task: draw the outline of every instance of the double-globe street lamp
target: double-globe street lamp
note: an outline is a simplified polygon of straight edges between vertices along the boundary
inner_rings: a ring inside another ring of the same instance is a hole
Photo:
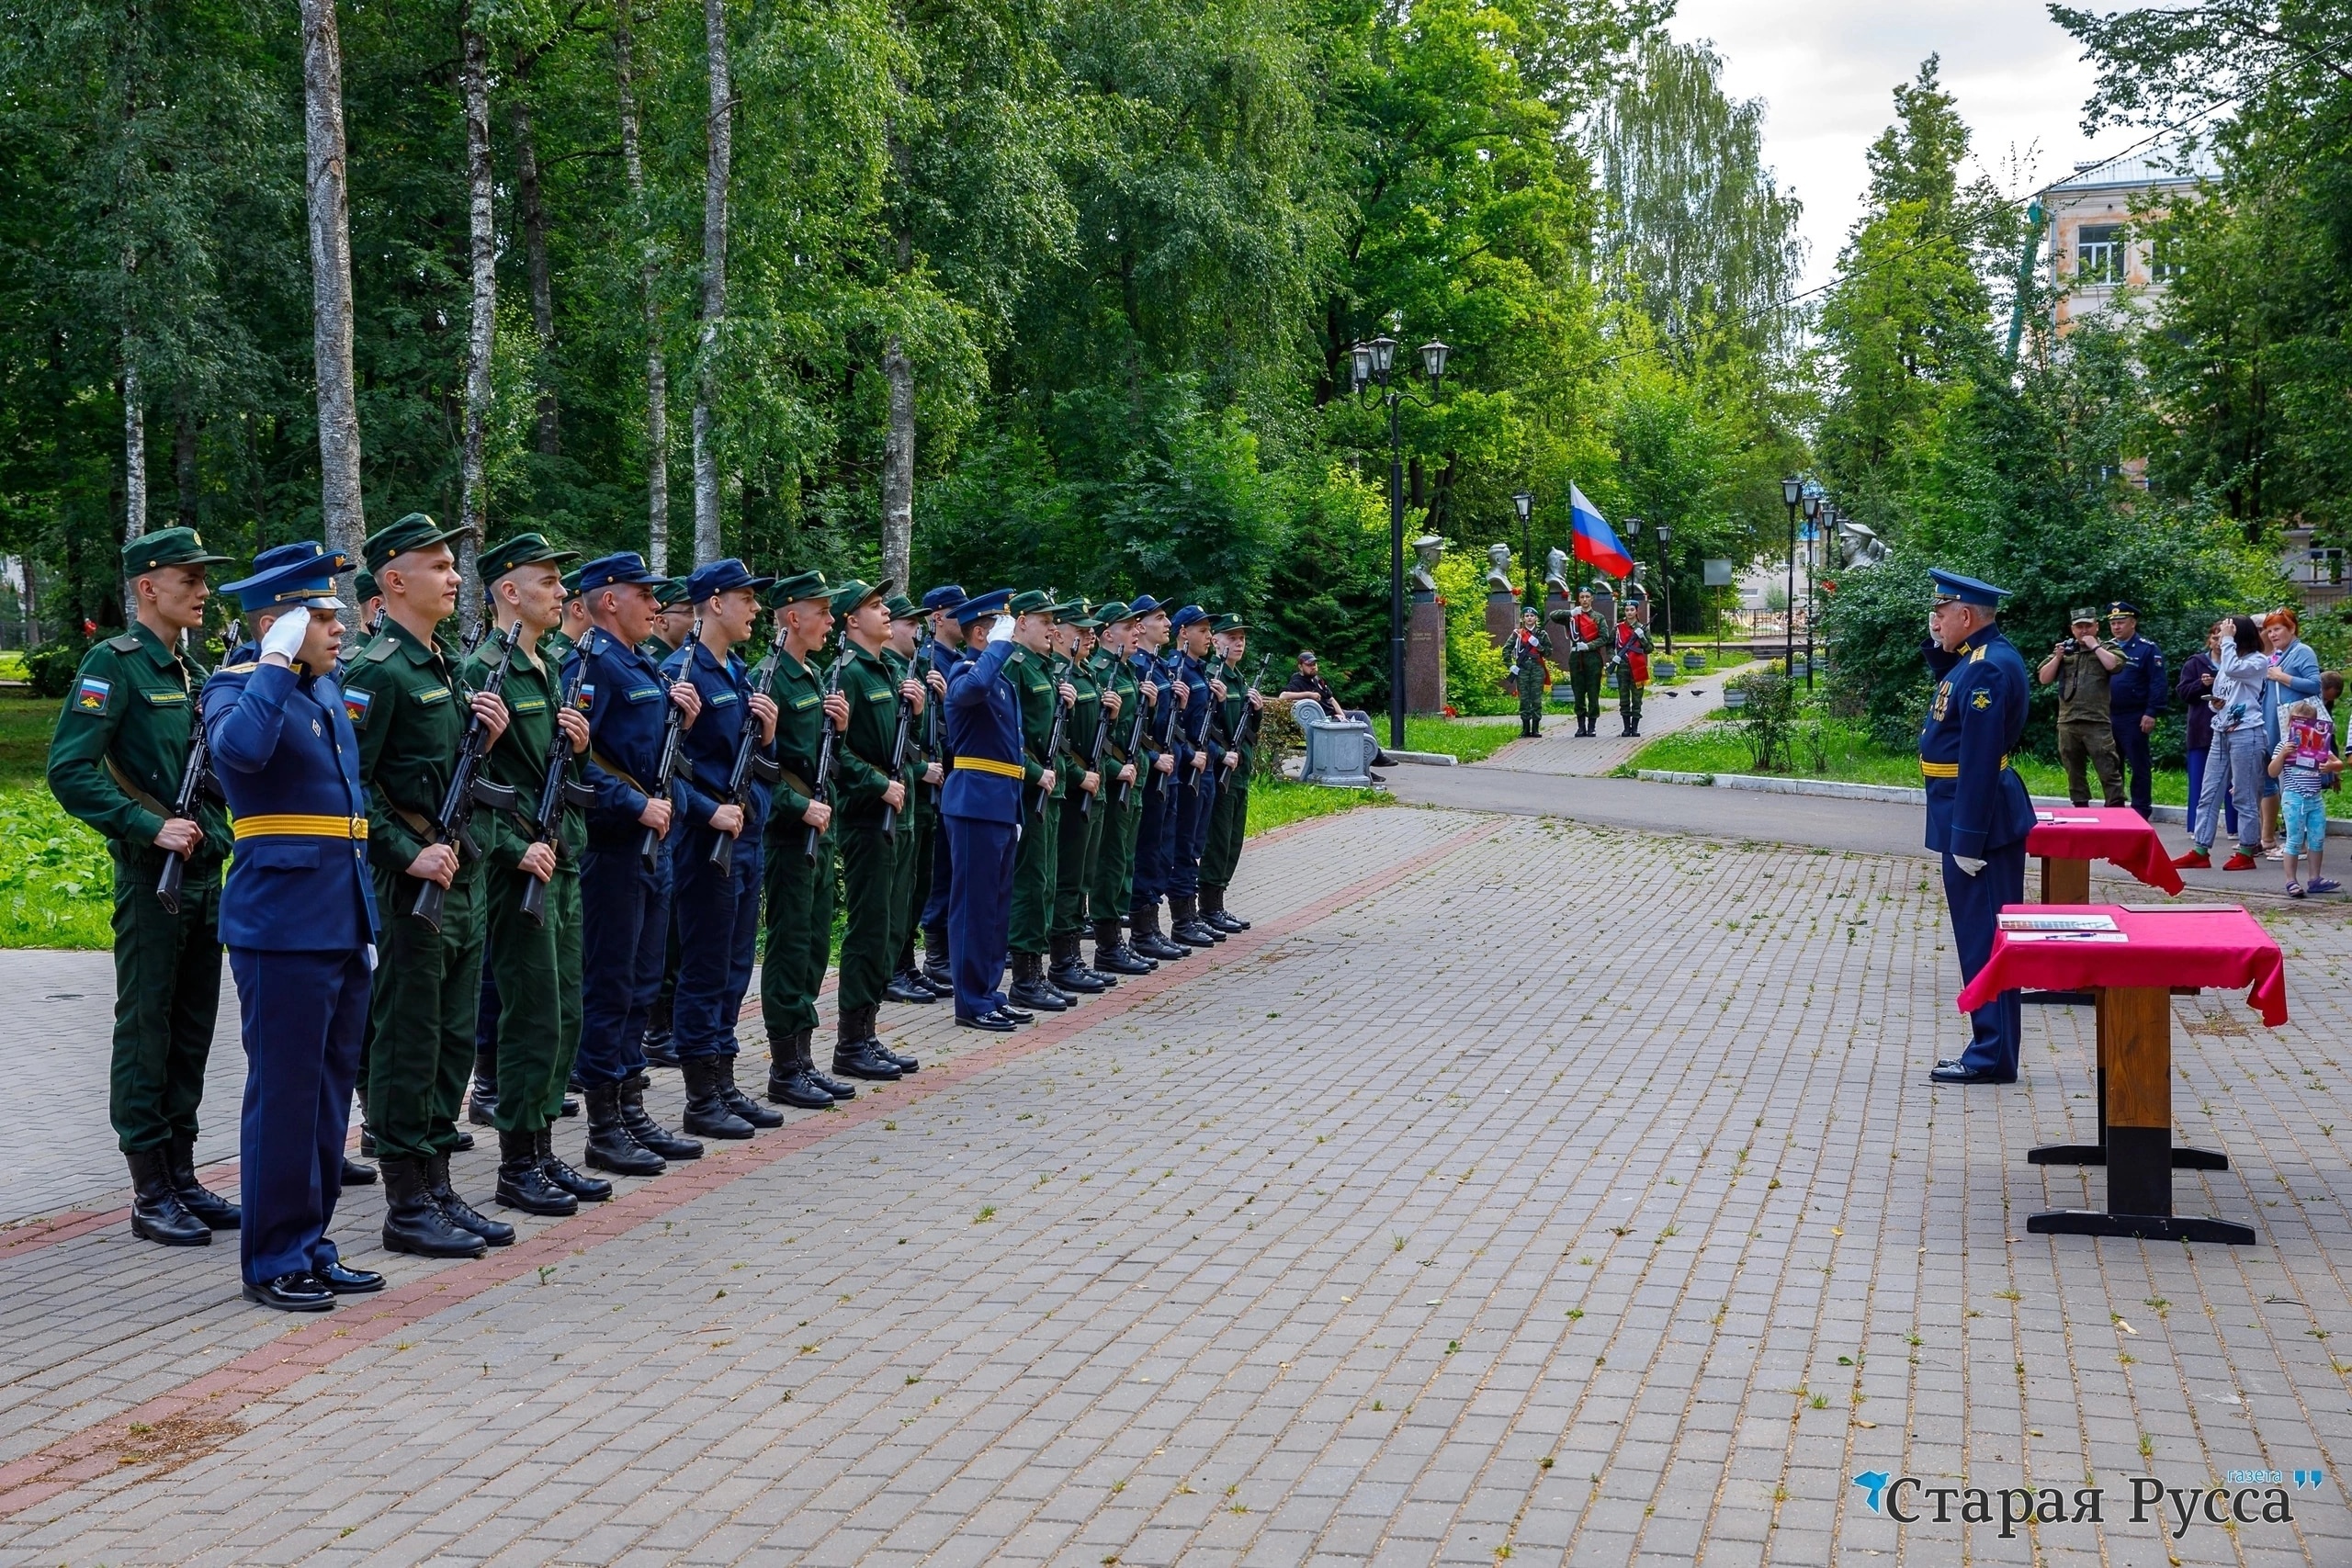
[[[1404,576],[1404,504],[1399,406],[1407,398],[1424,406],[1433,406],[1451,348],[1434,339],[1419,349],[1430,391],[1427,398],[1413,395],[1391,381],[1396,342],[1385,334],[1367,342],[1359,342],[1351,348],[1353,390],[1360,396],[1376,387],[1375,400],[1386,406],[1391,456],[1389,484],[1391,536],[1390,748],[1400,750],[1405,748],[1406,684],[1406,628]]]
[[[1797,549],[1796,518],[1801,504],[1804,499],[1804,481],[1797,475],[1790,474],[1781,482],[1788,517],[1787,581],[1784,619],[1784,671],[1792,669],[1794,648],[1794,581]]]

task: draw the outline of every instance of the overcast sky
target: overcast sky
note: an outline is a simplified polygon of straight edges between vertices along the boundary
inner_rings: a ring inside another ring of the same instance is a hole
[[[2041,0],[1682,0],[1669,30],[1680,39],[1712,39],[1725,62],[1724,87],[1732,96],[1766,98],[1765,158],[1804,202],[1809,285],[1826,280],[1859,207],[1866,177],[1865,148],[1893,118],[1892,89],[1932,52],[1942,56],[1942,79],[1973,131],[1974,157],[2005,191],[2028,191],[2071,173],[2075,161],[2119,152],[2146,132],[2110,126],[2091,141],[2080,133],[2081,109],[2094,79],[2073,40],[2051,21]],[[2011,150],[2030,162],[2024,179],[2007,167]]]

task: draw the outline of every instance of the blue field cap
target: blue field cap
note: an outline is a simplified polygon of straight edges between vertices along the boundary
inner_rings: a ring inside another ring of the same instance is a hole
[[[740,588],[748,588],[756,592],[763,591],[774,581],[773,578],[754,575],[743,561],[736,558],[725,558],[698,566],[686,579],[686,596],[690,602],[698,604],[718,593]]]
[[[580,589],[583,594],[617,585],[639,585],[656,587],[667,580],[650,570],[641,555],[635,552],[618,552],[593,559],[580,569]]]
[[[921,607],[927,612],[954,611],[967,601],[968,596],[961,585],[950,583],[934,588],[927,592],[921,600]]]
[[[1186,605],[1176,612],[1171,620],[1172,629],[1182,630],[1193,624],[1208,619],[1208,613],[1197,605]]]

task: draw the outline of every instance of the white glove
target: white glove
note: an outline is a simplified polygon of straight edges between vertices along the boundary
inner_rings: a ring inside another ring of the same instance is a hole
[[[985,640],[989,644],[1006,642],[1012,640],[1014,618],[1010,613],[1004,613],[994,617],[989,630]]]
[[[1964,874],[1973,877],[1980,874],[1987,863],[1982,859],[1954,855],[1952,861]]]
[[[310,623],[310,614],[307,608],[297,608],[279,615],[260,640],[261,655],[278,654],[292,661],[299,654],[306,639]]]

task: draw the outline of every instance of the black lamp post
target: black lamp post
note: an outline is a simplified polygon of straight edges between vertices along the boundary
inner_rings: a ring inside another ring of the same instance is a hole
[[[1671,530],[1669,523],[1660,522],[1656,528],[1661,573],[1660,587],[1663,604],[1664,623],[1663,627],[1664,651],[1670,658],[1673,652],[1671,616],[1671,571],[1669,547]]]
[[[1788,475],[1781,480],[1783,497],[1788,514],[1788,568],[1784,627],[1784,671],[1793,665],[1793,636],[1794,578],[1796,556],[1796,515],[1803,498],[1804,482],[1797,475]]]
[[[1523,607],[1536,607],[1538,604],[1532,552],[1532,513],[1534,498],[1532,492],[1524,490],[1513,493],[1511,498],[1522,529],[1522,546],[1521,556],[1526,575],[1527,588]]]
[[[1809,527],[1805,551],[1807,585],[1807,636],[1806,639],[1807,667],[1806,684],[1809,692],[1814,688],[1814,604],[1815,559],[1820,536],[1821,522],[1825,510],[1824,499],[1817,491],[1806,495],[1803,505]]]
[[[1360,396],[1376,387],[1375,400],[1385,404],[1392,457],[1389,479],[1391,536],[1390,748],[1405,749],[1406,681],[1406,623],[1403,556],[1404,500],[1398,407],[1410,394],[1391,381],[1396,342],[1385,335],[1353,344],[1351,353],[1354,389]],[[1414,401],[1431,407],[1450,353],[1449,345],[1434,339],[1419,350],[1430,390],[1428,398],[1411,397]]]

